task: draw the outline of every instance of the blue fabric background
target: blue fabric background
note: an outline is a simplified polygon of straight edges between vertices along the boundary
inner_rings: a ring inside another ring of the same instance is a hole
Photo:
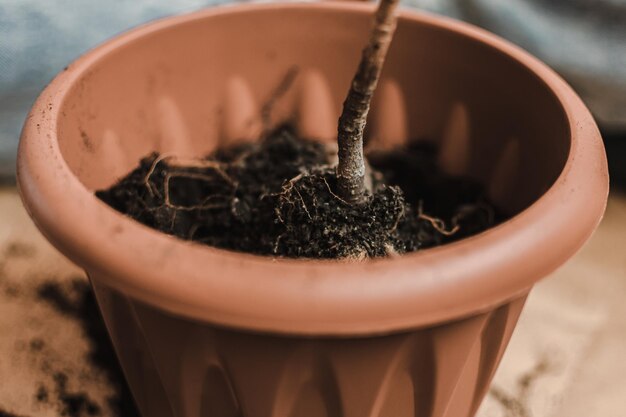
[[[520,45],[551,65],[569,80],[583,97],[605,129],[626,131],[626,0],[402,0],[408,5],[466,20],[488,29]],[[27,112],[39,92],[53,76],[80,54],[110,37],[129,28],[153,19],[235,0],[0,0],[0,179],[13,176],[15,152],[21,127]]]
[[[167,15],[192,11],[199,8],[225,2],[229,0],[17,0],[0,0],[0,177],[12,174],[19,133],[26,114],[38,94],[54,75],[82,53],[112,36],[136,25]]]

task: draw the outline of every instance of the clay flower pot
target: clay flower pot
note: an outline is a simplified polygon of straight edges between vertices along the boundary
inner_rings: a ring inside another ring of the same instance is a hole
[[[450,173],[464,173],[486,182],[492,199],[515,216],[491,230],[449,245],[395,258],[358,262],[270,259],[191,244],[157,232],[124,217],[94,197],[93,190],[110,185],[152,150],[197,156],[236,140],[255,138],[260,127],[259,109],[294,64],[300,69],[292,87],[275,102],[271,123],[292,119],[304,135],[325,140],[334,139],[337,117],[371,22],[372,5],[325,3],[321,4],[253,4],[216,8],[152,23],[115,38],[83,56],[55,78],[36,101],[23,130],[18,163],[19,184],[24,204],[43,233],[60,251],[87,270],[111,336],[143,416],[216,417],[465,417],[473,415],[485,394],[532,285],[569,259],[589,237],[603,215],[608,189],[607,167],[600,135],[589,112],[567,84],[543,64],[517,48],[477,28],[447,20],[403,10],[370,119],[369,137],[385,146],[411,140],[441,141],[441,162]]]

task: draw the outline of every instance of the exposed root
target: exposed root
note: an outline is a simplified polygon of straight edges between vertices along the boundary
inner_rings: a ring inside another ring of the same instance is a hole
[[[156,193],[161,199],[162,197],[158,191],[158,189],[154,188],[152,183],[150,179],[159,163],[163,161],[172,156],[171,154],[160,154],[152,163],[149,170],[144,177],[143,181],[149,192],[153,198]]]
[[[339,193],[335,166],[330,166],[326,147],[319,143],[298,138],[292,128],[284,126],[256,143],[242,144],[220,150],[207,159],[183,158],[168,154],[153,154],[143,159],[138,168],[111,189],[97,192],[98,196],[118,210],[150,226],[172,235],[222,248],[275,256],[358,260],[368,257],[393,256],[431,247],[467,236],[488,226],[486,217],[498,214],[478,204],[480,195],[473,192],[469,184],[454,182],[449,192],[441,193],[441,174],[435,170],[422,180],[423,173],[419,172],[414,176],[416,183],[404,185],[395,179],[394,169],[404,177],[414,178],[408,171],[403,159],[392,156],[385,165],[384,158],[379,166],[388,167],[389,174],[381,173],[364,204],[353,205]],[[416,148],[416,160],[430,162],[430,148]],[[429,203],[434,197],[432,212],[429,205],[414,207],[420,197]],[[407,199],[406,189],[415,194]]]
[[[327,188],[329,193],[335,198],[340,201],[344,204],[348,205],[349,203],[333,192],[331,188],[326,179],[327,178],[322,177],[323,181],[325,184]]]
[[[171,213],[170,226],[170,230],[173,230],[175,226],[177,217],[179,211],[177,210],[172,210]]]
[[[400,255],[393,245],[391,243],[387,243],[383,246],[385,246],[385,248],[387,256],[392,257],[397,257]]]
[[[248,157],[253,154],[255,149],[251,147],[251,148],[245,151],[244,151],[233,160],[230,164],[230,165],[234,166],[243,167]]]
[[[274,254],[278,254],[278,251],[280,244],[281,241],[285,235],[285,233],[281,233],[276,239],[273,248],[273,252]]]
[[[495,213],[493,207],[481,202],[474,204],[467,204],[460,207],[455,215],[451,220],[453,225],[458,225],[464,219],[470,215],[478,211],[484,211],[487,215],[489,224],[495,223]]]
[[[305,172],[302,172],[289,180],[284,184],[282,188],[282,192],[278,194],[273,194],[276,195],[284,195],[288,193],[294,188],[295,184],[303,178],[306,174]]]
[[[302,204],[302,206],[307,215],[310,220],[312,220],[312,217],[301,194],[297,188],[298,187],[294,188],[295,192],[297,193],[300,200]]]
[[[200,226],[198,223],[194,223],[190,228],[188,236],[188,240],[193,240],[193,239],[195,235]]]
[[[144,177],[143,182],[152,197],[157,196],[160,198],[165,198],[167,206],[172,206],[169,202],[169,194],[167,190],[163,197],[150,180],[160,162],[165,162],[171,167],[191,169],[211,169],[235,189],[237,183],[224,171],[224,164],[216,161],[192,158],[181,158],[171,154],[161,154],[153,161],[148,171]],[[169,179],[174,176],[177,177],[185,177],[197,179],[199,174],[191,172],[168,173],[165,182],[165,187],[169,187]]]
[[[270,195],[286,201],[293,204],[293,200],[289,197],[292,192],[294,192],[297,194],[303,208],[309,219],[312,220],[312,216],[308,209],[303,197],[296,185],[305,175],[309,175],[305,172],[301,172],[301,173],[292,178],[288,181],[283,184],[282,189],[280,193],[274,193]],[[277,216],[280,222],[284,224],[284,221],[280,215],[280,210],[277,208],[276,210]],[[263,194],[260,198],[262,199],[268,196]]]
[[[405,206],[403,205],[402,204],[400,213],[397,216],[393,226],[391,230],[390,229],[390,233],[392,233],[396,231],[400,222],[403,218],[405,214]]]
[[[355,262],[359,262],[363,261],[368,258],[368,252],[366,249],[362,248],[354,248],[352,253],[351,253],[342,259]]]
[[[171,157],[171,163],[169,157],[167,160],[168,164],[173,167],[183,168],[188,169],[192,168],[199,169],[210,169],[217,173],[225,181],[234,187],[238,184],[224,171],[225,164],[216,161],[205,159],[190,159],[186,158],[184,159],[177,157]]]
[[[418,204],[418,218],[428,221],[433,227],[436,230],[443,235],[447,236],[451,236],[455,234],[459,231],[460,227],[458,223],[454,224],[453,222],[453,227],[450,229],[446,229],[445,222],[441,219],[433,217],[428,215],[423,212],[423,201],[420,200]]]

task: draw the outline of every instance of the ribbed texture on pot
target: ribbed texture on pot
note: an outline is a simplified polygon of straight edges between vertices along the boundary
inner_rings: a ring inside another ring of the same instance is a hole
[[[493,310],[451,323],[397,334],[358,338],[298,338],[240,332],[178,318],[133,300],[99,283],[102,277],[92,277],[98,301],[134,396],[143,415],[154,417],[469,417],[475,412],[486,392],[525,302],[525,295]]]

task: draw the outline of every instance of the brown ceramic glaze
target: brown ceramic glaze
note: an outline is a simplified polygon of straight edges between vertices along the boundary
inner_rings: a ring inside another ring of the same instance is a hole
[[[124,217],[95,198],[92,191],[110,185],[137,163],[138,158],[154,150],[196,157],[231,141],[256,138],[261,128],[260,108],[293,65],[300,69],[289,91],[277,101],[270,121],[294,120],[302,135],[333,141],[339,112],[371,21],[371,5],[332,3],[252,5],[216,8],[152,23],[109,41],[76,61],[44,90],[25,123],[18,160],[19,185],[25,205],[42,232],[62,252],[87,270],[129,382],[144,416],[221,417],[471,417],[485,393],[532,285],[569,259],[591,234],[603,214],[608,190],[607,166],[601,139],[592,117],[570,87],[547,67],[514,46],[472,26],[403,10],[372,110],[368,134],[371,145],[386,146],[412,140],[441,141],[441,163],[450,173],[470,175],[487,183],[493,199],[516,216],[495,228],[460,242],[396,258],[357,262],[271,259],[205,247],[166,236]]]

